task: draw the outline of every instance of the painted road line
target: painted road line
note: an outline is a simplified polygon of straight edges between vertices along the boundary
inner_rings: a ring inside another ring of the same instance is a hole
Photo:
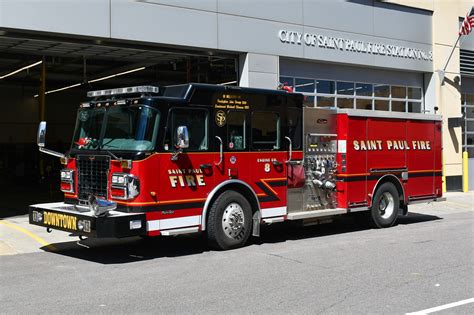
[[[46,247],[51,251],[57,251],[56,247],[50,244],[42,238],[27,230],[23,228],[9,222],[2,220],[0,220],[0,224],[2,224],[6,226],[21,232],[27,235],[35,240],[42,245]]]
[[[474,303],[474,298],[470,298],[470,299],[463,300],[456,302],[451,303],[435,307],[419,311],[418,312],[406,313],[406,315],[418,315],[427,314],[447,309],[467,304],[472,303]]]

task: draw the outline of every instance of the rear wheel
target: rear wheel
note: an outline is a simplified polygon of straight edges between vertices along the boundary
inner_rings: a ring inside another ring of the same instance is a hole
[[[214,202],[209,212],[207,230],[207,235],[210,246],[215,249],[224,250],[243,246],[247,241],[251,233],[252,221],[252,213],[250,204],[245,197],[235,191],[226,191],[219,196]]]
[[[389,227],[395,224],[396,220],[398,216],[399,206],[399,196],[398,191],[394,185],[390,182],[386,182],[379,187],[376,192],[372,201],[372,205],[370,213],[370,221],[371,225],[378,228],[382,228]]]

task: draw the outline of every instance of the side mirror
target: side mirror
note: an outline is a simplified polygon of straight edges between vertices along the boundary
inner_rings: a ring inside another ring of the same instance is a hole
[[[39,148],[39,151],[47,154],[55,156],[61,158],[65,158],[65,155],[61,153],[47,149],[43,146],[45,146],[46,128],[46,121],[41,121],[38,128],[37,139],[37,144]]]
[[[46,121],[41,121],[38,128],[37,139],[37,145],[40,147],[44,147],[45,145],[46,127]]]
[[[177,129],[177,142],[176,146],[181,149],[184,149],[189,147],[189,136],[187,126],[179,126]]]

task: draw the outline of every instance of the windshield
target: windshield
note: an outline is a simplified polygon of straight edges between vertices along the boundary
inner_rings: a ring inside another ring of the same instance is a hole
[[[84,109],[78,110],[78,117],[72,147],[76,149],[99,150],[122,150],[145,151],[153,150],[155,145],[158,131],[159,117],[160,119],[159,111],[146,106],[116,106],[107,108]]]

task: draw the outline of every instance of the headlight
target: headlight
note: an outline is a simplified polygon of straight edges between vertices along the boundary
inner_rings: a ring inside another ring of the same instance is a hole
[[[73,178],[73,172],[75,171],[68,169],[65,169],[61,170],[61,181],[71,181]]]
[[[61,191],[69,193],[74,192],[74,170],[68,169],[62,169],[60,172],[61,183],[60,184]]]
[[[132,175],[123,173],[115,173],[112,175],[111,182],[112,182],[111,193],[112,198],[117,199],[126,200],[134,198],[139,195],[140,191],[139,179]]]

